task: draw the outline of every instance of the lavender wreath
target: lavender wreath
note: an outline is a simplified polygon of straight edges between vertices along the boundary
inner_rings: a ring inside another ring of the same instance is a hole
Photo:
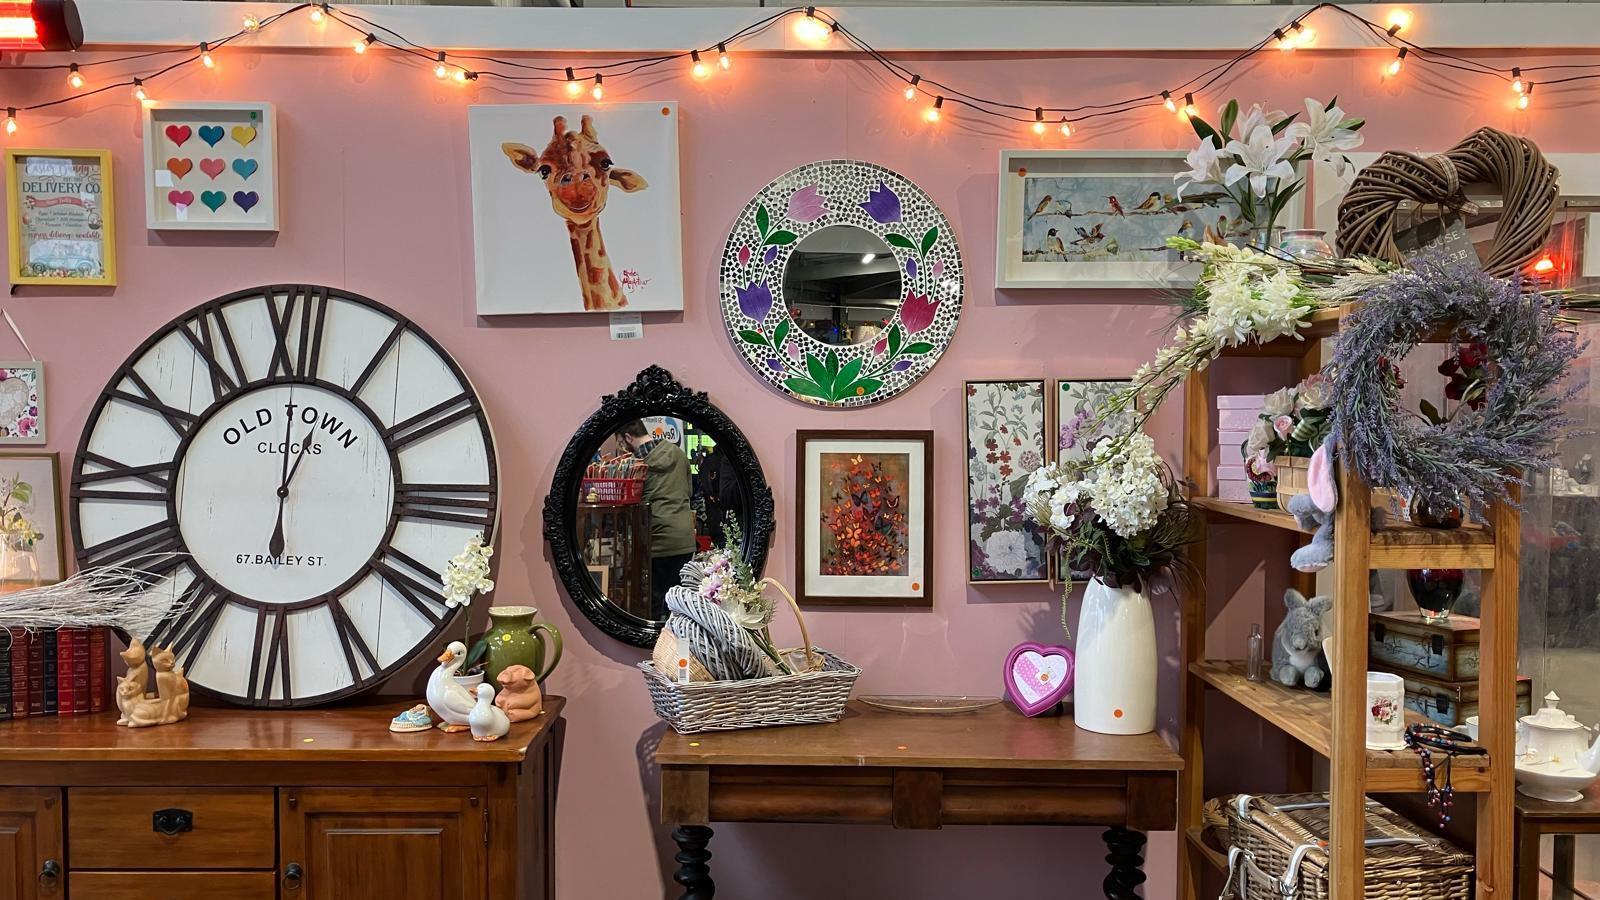
[[[1409,490],[1430,497],[1459,498],[1480,509],[1493,497],[1509,498],[1512,485],[1524,484],[1527,472],[1548,466],[1555,456],[1554,442],[1573,421],[1563,410],[1577,388],[1559,384],[1582,349],[1574,333],[1559,324],[1559,300],[1538,293],[1524,294],[1519,280],[1494,278],[1472,268],[1425,257],[1411,269],[1397,271],[1366,293],[1343,329],[1333,357],[1336,398],[1332,430],[1346,462],[1370,484]],[[1436,425],[1400,407],[1399,384],[1393,364],[1448,323],[1453,345],[1482,344],[1492,372],[1482,406],[1458,413],[1451,421]]]

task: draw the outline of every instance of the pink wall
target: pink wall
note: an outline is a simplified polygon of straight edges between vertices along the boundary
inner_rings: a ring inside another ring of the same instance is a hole
[[[686,311],[647,315],[643,342],[611,343],[604,319],[577,316],[486,321],[473,316],[472,235],[465,113],[469,103],[551,99],[487,80],[461,90],[388,53],[259,52],[229,48],[213,74],[198,70],[156,82],[154,95],[168,99],[273,101],[279,110],[283,227],[276,237],[145,231],[138,108],[121,89],[48,113],[25,114],[18,146],[110,147],[116,159],[121,286],[102,294],[25,288],[5,304],[48,366],[51,448],[70,454],[95,393],[139,339],[183,309],[240,287],[289,280],[343,286],[392,305],[432,332],[472,375],[495,422],[504,487],[498,600],[536,603],[568,636],[566,658],[549,686],[571,700],[558,823],[558,895],[565,900],[657,896],[670,887],[667,834],[654,823],[652,775],[640,761],[660,731],[632,665],[643,653],[604,636],[578,616],[553,576],[541,536],[540,510],[558,454],[575,425],[647,363],[660,363],[719,403],[752,439],[775,490],[781,522],[768,572],[791,580],[794,429],[826,427],[932,428],[936,431],[937,595],[932,611],[818,611],[809,615],[815,639],[862,666],[861,692],[996,693],[1002,655],[1021,638],[1059,639],[1055,596],[1046,587],[964,587],[962,381],[981,378],[1125,376],[1157,347],[1168,312],[1152,300],[1120,295],[992,289],[998,150],[1033,144],[1029,132],[951,117],[931,130],[877,73],[851,58],[736,57],[733,73],[700,86],[675,70],[607,83],[608,101],[677,99],[681,103]],[[741,204],[767,180],[800,163],[852,156],[885,164],[919,183],[942,205],[962,240],[968,272],[966,308],[952,350],[922,385],[879,408],[849,413],[812,409],[772,393],[744,369],[720,329],[716,257]],[[1038,888],[1056,896],[1088,896],[1103,872],[1096,830],[1005,829],[899,833],[885,828],[719,827],[713,868],[727,897],[962,897]],[[1600,137],[1572,95],[1542,91],[1531,113],[1513,115],[1504,89],[1432,74],[1415,65],[1392,86],[1377,81],[1380,54],[1298,54],[1261,60],[1230,91],[1298,109],[1301,97],[1339,95],[1346,110],[1367,117],[1370,149],[1446,146],[1483,123],[1524,131],[1550,151],[1600,151]],[[1181,80],[1221,57],[1129,54],[1115,56],[963,55],[919,57],[923,72],[1006,96],[1132,94]],[[1214,651],[1235,651],[1266,590],[1256,550],[1224,549],[1212,577],[1245,596],[1214,623]],[[1075,146],[1178,149],[1191,139],[1175,117],[1155,109],[1085,130]],[[1168,668],[1163,681],[1163,720],[1176,721],[1176,626],[1171,598],[1157,598]],[[1150,897],[1172,896],[1174,840],[1161,834],[1152,841]],[[58,95],[62,79],[51,73],[6,76],[7,103]],[[1179,410],[1162,414],[1156,437],[1177,453]],[[1235,736],[1243,753],[1261,744],[1263,727],[1255,723]],[[1201,99],[1213,108],[1226,84]]]

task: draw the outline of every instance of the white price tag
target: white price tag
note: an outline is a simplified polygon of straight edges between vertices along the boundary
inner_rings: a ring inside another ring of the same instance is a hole
[[[159,169],[154,171],[154,182],[157,187],[164,188],[169,188],[174,186],[174,180],[170,171],[166,169]]]
[[[618,312],[610,314],[610,331],[612,340],[634,340],[643,338],[642,314],[637,312]]]

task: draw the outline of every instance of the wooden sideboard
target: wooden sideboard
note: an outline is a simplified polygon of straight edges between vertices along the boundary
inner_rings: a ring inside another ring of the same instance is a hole
[[[463,734],[388,732],[388,721],[409,703],[299,711],[196,708],[183,724],[142,729],[118,727],[115,713],[66,718],[40,717],[0,723],[0,900],[367,900],[552,900],[554,807],[563,731],[562,697],[546,697],[544,717],[517,725],[500,742],[480,743]]]

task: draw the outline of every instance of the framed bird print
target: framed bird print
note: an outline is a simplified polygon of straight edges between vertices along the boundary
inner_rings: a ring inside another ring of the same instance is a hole
[[[1178,196],[1174,176],[1188,169],[1183,151],[1043,151],[1007,150],[1001,152],[997,246],[996,288],[1103,288],[1165,289],[1192,285],[1200,268],[1166,246],[1167,237],[1183,236],[1202,241],[1225,242],[1247,235],[1237,208],[1225,195],[1194,193]],[[1303,206],[1294,202],[1280,220],[1298,223]]]
[[[240,705],[301,708],[371,690],[420,653],[435,653],[457,610],[445,603],[442,577],[448,563],[475,534],[493,540],[500,491],[488,417],[465,371],[428,333],[393,310],[370,299],[336,288],[285,284],[247,289],[201,304],[155,330],[110,376],[90,411],[70,472],[70,528],[78,566],[117,565],[147,573],[155,596],[183,598],[140,640],[174,651],[196,690]]]

